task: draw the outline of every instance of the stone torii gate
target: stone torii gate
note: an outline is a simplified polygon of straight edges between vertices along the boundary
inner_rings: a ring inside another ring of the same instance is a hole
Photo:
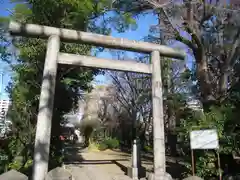
[[[12,21],[9,23],[9,31],[11,35],[18,36],[23,36],[27,37],[48,39],[47,49],[43,74],[43,78],[39,103],[39,110],[37,120],[34,156],[33,175],[33,180],[44,180],[48,170],[49,151],[51,132],[52,114],[55,90],[55,85],[57,69],[58,64],[67,64],[72,65],[115,70],[141,73],[152,74],[152,92],[153,114],[154,152],[154,180],[162,180],[167,179],[166,167],[165,150],[164,125],[163,112],[162,87],[160,55],[183,60],[186,55],[184,52],[165,46],[145,42],[141,42],[120,38],[115,38],[108,36],[79,31],[32,24],[22,24]],[[76,42],[116,49],[147,53],[151,54],[151,64],[140,63],[131,61],[119,61],[93,57],[74,54],[63,53],[59,52],[60,40],[64,42]]]

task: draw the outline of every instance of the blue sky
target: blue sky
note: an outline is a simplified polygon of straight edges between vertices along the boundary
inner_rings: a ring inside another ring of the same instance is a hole
[[[8,96],[5,91],[5,88],[8,83],[10,80],[10,74],[8,70],[7,71],[8,66],[7,64],[0,61],[0,74],[2,71],[3,75],[3,81],[2,94],[0,94],[0,99],[7,99],[8,97]],[[9,9],[10,9],[14,7],[14,5],[9,3],[9,0],[0,0],[0,16],[8,16],[9,14],[8,8]],[[0,82],[1,84],[1,79]]]
[[[132,31],[130,30],[123,33],[119,33],[114,30],[112,32],[112,36],[117,37],[127,38],[133,40],[141,40],[146,36],[149,34],[149,30],[150,26],[158,24],[157,23],[157,18],[151,14],[147,14],[147,15],[142,16],[138,19],[137,20],[138,27],[137,30]],[[0,0],[0,16],[7,16],[9,15],[9,11],[6,10],[9,9],[13,8],[13,5],[9,3],[9,0]],[[7,85],[10,79],[10,77],[9,72],[5,71],[4,74],[3,83],[4,87]],[[98,56],[104,58],[112,58],[111,54],[107,52],[101,52],[103,53],[99,53]],[[108,79],[105,77],[106,76],[100,75],[95,78],[97,82],[98,81],[104,82]],[[1,67],[4,67],[4,70],[6,65],[0,63],[0,72],[2,68]],[[7,98],[7,95],[3,95],[3,93],[1,98]]]
[[[138,28],[135,30],[129,30],[123,33],[119,33],[115,30],[113,29],[111,35],[115,37],[124,38],[126,38],[132,40],[141,40],[149,34],[149,29],[151,25],[156,25],[157,23],[157,18],[153,15],[149,13],[143,16],[140,16],[137,20]],[[98,54],[98,57],[105,58],[110,58],[111,60],[112,56],[111,53],[107,52],[103,52]],[[105,76],[100,75],[95,79],[98,81],[106,81],[108,78]],[[127,55],[131,57],[132,56],[133,58],[135,53],[131,53],[129,51]]]

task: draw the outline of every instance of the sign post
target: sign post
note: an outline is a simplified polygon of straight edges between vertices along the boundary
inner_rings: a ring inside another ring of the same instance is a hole
[[[194,154],[194,150],[197,149],[202,149],[200,150],[209,149],[219,149],[219,143],[217,131],[216,129],[209,129],[207,130],[199,130],[191,131],[190,134],[190,143],[191,149],[192,167],[192,171],[193,177],[195,174],[195,167]],[[218,163],[219,176],[220,180],[222,180],[221,169],[220,164],[220,160],[219,153],[220,152],[216,151],[217,155]]]
[[[191,149],[191,153],[192,167],[192,175],[195,176],[195,165],[194,154],[193,149]]]

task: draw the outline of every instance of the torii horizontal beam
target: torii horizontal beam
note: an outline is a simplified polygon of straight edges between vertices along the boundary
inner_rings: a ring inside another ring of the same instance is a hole
[[[113,60],[88,56],[73,54],[63,53],[59,53],[58,58],[58,63],[60,64],[64,64],[82,66],[89,67],[106,69],[113,70],[124,71],[142,73],[146,74],[150,74],[152,73],[151,68],[151,64],[140,63],[132,61],[125,61]]]
[[[180,50],[175,49],[167,46],[161,45],[145,42],[135,41],[122,38],[116,38],[109,36],[91,33],[61,28],[58,28],[33,24],[22,24],[17,22],[11,21],[9,24],[9,31],[11,35],[16,35],[28,37],[40,38],[44,38],[46,39],[53,35],[56,35],[60,37],[61,41],[66,42],[80,42],[93,45],[99,46],[103,46],[109,48],[126,50],[133,51],[137,52],[150,53],[154,51],[159,51],[162,56],[165,56],[178,59],[185,59],[186,53]]]

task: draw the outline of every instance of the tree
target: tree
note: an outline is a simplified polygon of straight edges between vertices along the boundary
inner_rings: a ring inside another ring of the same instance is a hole
[[[85,95],[84,100],[84,114],[80,124],[80,127],[81,131],[85,137],[85,144],[88,145],[90,140],[102,141],[104,137],[105,138],[112,138],[116,135],[115,130],[118,126],[117,124],[118,122],[118,113],[115,108],[114,103],[115,105],[115,92],[116,94],[115,87],[111,84],[109,85],[101,85],[95,86],[93,90],[89,93]]]
[[[168,4],[174,5],[174,3],[170,3],[170,1],[166,0],[137,0],[133,1],[123,0],[118,0],[114,5],[124,11],[130,12],[135,15],[136,14],[143,14],[147,12],[151,11],[153,15],[157,16],[158,20],[157,24],[150,27],[150,31],[149,35],[144,40],[154,43],[163,44],[170,44],[174,42],[174,32],[168,30],[171,30],[171,25],[168,15],[165,7],[171,6]],[[162,75],[164,102],[164,112],[166,125],[165,129],[167,134],[169,134],[169,138],[173,137],[174,131],[176,124],[175,111],[173,102],[178,102],[178,95],[174,96],[180,89],[186,91],[187,87],[186,84],[189,84],[189,81],[184,80],[183,83],[178,83],[182,80],[181,74],[187,74],[188,68],[184,67],[181,63],[171,62],[171,59],[165,58],[163,57],[161,62],[162,70]],[[179,87],[175,84],[176,82],[180,85],[181,84],[181,87]],[[176,147],[172,147],[171,149],[176,149]]]
[[[230,9],[225,9],[205,3],[192,4],[191,2],[185,5],[188,12],[189,12],[184,20],[183,25],[184,29],[190,34],[191,40],[177,36],[177,39],[186,44],[192,51],[196,61],[196,74],[199,85],[200,94],[203,103],[214,102],[221,102],[224,98],[229,88],[234,80],[232,77],[232,70],[238,58],[239,50],[239,22],[236,18],[238,15],[239,11],[234,11]],[[195,15],[192,14],[194,8],[196,12]]]
[[[24,170],[27,164],[32,160],[35,129],[37,117],[39,95],[42,78],[42,72],[46,48],[46,44],[45,40],[24,38],[16,38],[13,44],[19,51],[16,61],[18,62],[13,64],[13,76],[12,81],[9,85],[8,89],[12,103],[10,110],[9,115],[13,123],[14,134],[8,143],[12,145],[14,141],[18,141],[12,148],[11,158],[9,163],[14,162],[15,155],[24,157],[23,161],[17,169]],[[31,23],[82,30],[85,31],[94,27],[100,32],[107,33],[103,27],[96,28],[98,26],[93,23],[95,18],[106,13],[109,7],[109,1],[76,1],[62,0],[58,1],[54,0],[13,0],[17,3],[10,18],[23,23]],[[58,138],[60,134],[60,122],[63,118],[63,115],[76,107],[80,95],[79,90],[91,90],[91,86],[90,82],[93,80],[93,76],[100,72],[97,70],[91,70],[84,68],[66,66],[62,65],[58,69],[56,87],[53,118],[50,159],[50,169],[61,163],[61,143]],[[90,54],[92,46],[61,43],[61,51],[64,52],[82,54]]]
[[[159,23],[154,29],[161,29],[161,37],[152,37],[156,42],[166,43],[175,39],[174,34],[176,34],[176,39],[188,46],[196,60],[196,77],[199,84],[199,96],[203,103],[216,102],[214,103],[221,101],[229,88],[230,79],[232,76],[231,69],[238,58],[239,50],[239,21],[235,18],[238,17],[239,11],[221,7],[222,4],[210,4],[204,1],[191,2],[185,1],[181,3],[177,1],[170,2],[166,1],[149,0],[137,1],[127,1],[121,0],[116,4],[127,11],[138,13],[151,9],[157,9],[159,19]],[[190,38],[185,38],[180,35],[180,31],[185,31],[189,34]],[[124,4],[128,4],[128,6],[124,6]]]
[[[10,45],[8,36],[6,30],[6,26],[7,18],[1,18],[0,16],[0,43],[1,41],[0,50],[0,62],[9,62],[9,59],[11,54],[9,50],[9,45]]]
[[[190,36],[190,38],[183,37],[177,32],[177,39],[187,45],[192,51],[196,61],[196,66],[193,70],[196,79],[198,83],[197,87],[199,94],[196,94],[202,101],[205,112],[204,116],[195,118],[194,117],[191,120],[185,119],[185,125],[180,127],[188,127],[189,131],[182,133],[186,136],[188,132],[195,128],[199,129],[206,128],[215,128],[218,130],[220,141],[220,146],[219,153],[221,153],[221,157],[229,156],[231,160],[232,151],[238,151],[239,147],[234,144],[239,133],[236,129],[234,132],[235,136],[229,136],[233,131],[230,125],[236,123],[235,118],[236,114],[235,109],[235,101],[230,100],[228,94],[232,94],[231,86],[235,86],[236,80],[233,74],[237,73],[235,67],[238,66],[239,52],[239,22],[236,18],[239,11],[233,11],[233,10],[220,7],[221,4],[215,5],[204,3],[198,3],[194,4],[190,2],[185,4],[186,10],[188,13],[183,19],[182,26]],[[217,155],[209,151],[197,152],[197,169],[199,174],[203,177],[209,178],[216,176],[217,172],[215,170],[216,166]],[[227,162],[226,159],[222,158],[222,162],[226,162],[232,171],[227,173],[236,173],[236,169],[233,168],[237,166],[233,160]],[[222,164],[222,169],[225,169],[225,163]],[[207,166],[207,170],[203,168]]]
[[[80,130],[83,134],[85,138],[85,145],[88,146],[91,139],[92,134],[93,136],[93,131],[98,128],[101,123],[100,116],[99,118],[100,106],[100,95],[97,89],[93,89],[91,93],[85,95],[84,100],[85,101],[84,112],[80,127],[81,130]]]
[[[165,81],[165,107],[167,119],[180,126],[181,131],[179,134],[180,145],[187,145],[188,148],[184,150],[185,156],[189,155],[188,151],[189,147],[189,131],[195,128],[217,128],[219,132],[221,148],[218,152],[231,157],[230,151],[238,151],[238,146],[232,144],[237,141],[234,137],[229,138],[229,134],[234,131],[235,136],[238,137],[239,131],[231,126],[237,124],[235,117],[238,113],[234,109],[238,107],[238,93],[239,55],[239,21],[235,18],[239,16],[239,11],[237,7],[225,7],[220,3],[216,4],[212,1],[187,1],[181,2],[176,0],[171,2],[152,0],[138,0],[134,1],[118,0],[115,5],[126,11],[132,12],[138,14],[151,10],[158,14],[159,23],[151,28],[152,30],[159,32],[157,36],[150,35],[147,40],[157,43],[164,43],[171,44],[177,40],[181,42],[188,48],[189,54],[192,54],[195,66],[191,69],[185,68],[184,73],[177,74],[181,82],[183,77],[185,80],[184,86],[175,83],[178,81]],[[216,175],[215,166],[208,166],[209,160],[216,160],[216,154],[212,155],[205,151],[197,159],[199,167],[198,171],[208,179],[211,173]],[[188,108],[186,101],[186,97],[190,95],[198,99],[203,103],[204,113],[197,113]],[[166,73],[164,77],[170,74],[171,69],[177,68],[170,65],[170,68],[163,69]],[[182,36],[183,31],[187,32],[187,36]],[[183,99],[181,104],[175,102],[180,102],[178,98]],[[182,134],[186,138],[182,140]],[[169,76],[170,80],[174,76]],[[180,86],[180,91],[176,91]],[[187,127],[188,131],[184,130]],[[202,156],[206,158],[199,158]]]
[[[129,145],[131,145],[131,141],[137,137],[141,138],[142,145],[144,148],[145,138],[145,134],[146,130],[151,122],[151,115],[150,115],[152,111],[151,98],[148,98],[152,95],[148,93],[151,86],[151,79],[149,76],[136,73],[124,72],[119,72],[117,73],[112,73],[111,76],[113,83],[116,90],[114,107],[119,116],[120,125],[122,125],[122,131],[123,135],[126,135],[126,132],[132,132],[125,137],[125,142],[127,139]]]
[[[221,7],[221,4],[214,5],[205,3],[195,3],[191,2],[185,2],[184,6],[180,6],[181,10],[177,9],[180,13],[183,20],[178,19],[180,26],[189,34],[190,38],[182,37],[176,27],[172,26],[172,32],[177,32],[176,39],[182,42],[188,46],[192,52],[195,58],[195,69],[192,70],[193,74],[193,80],[197,80],[198,84],[196,87],[198,92],[195,96],[199,97],[203,105],[205,112],[203,117],[195,117],[190,115],[181,123],[187,123],[181,128],[188,127],[190,131],[184,132],[185,136],[194,128],[215,128],[218,130],[221,146],[219,151],[222,155],[232,157],[232,151],[237,151],[239,147],[235,145],[235,136],[229,137],[232,131],[230,124],[235,124],[235,102],[231,100],[229,102],[229,93],[232,93],[231,87],[237,82],[233,74],[237,73],[235,66],[238,66],[239,52],[239,22],[236,18],[239,11],[234,10]],[[197,153],[197,169],[200,176],[208,178],[217,174],[215,170],[216,166],[217,155],[207,151]],[[230,165],[234,163],[233,159],[231,163],[228,160],[227,164],[233,169],[232,173],[237,173],[233,170],[236,165]],[[237,137],[239,132],[235,130],[234,133]],[[184,15],[184,11],[189,13]],[[222,162],[227,160],[222,158]],[[173,18],[173,12],[169,11],[172,15]],[[222,168],[224,169],[225,165],[223,164]],[[207,169],[203,168],[207,166]]]

